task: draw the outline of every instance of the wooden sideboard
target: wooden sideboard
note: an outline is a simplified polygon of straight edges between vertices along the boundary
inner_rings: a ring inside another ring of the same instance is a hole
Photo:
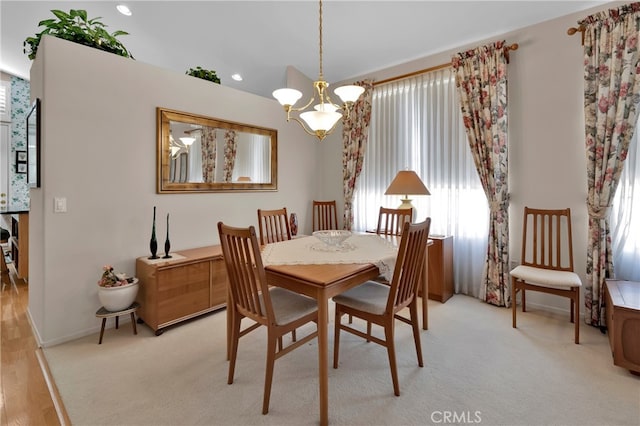
[[[431,236],[429,237],[434,243],[428,247],[428,298],[432,300],[436,300],[444,303],[453,295],[454,291],[453,263],[453,236]]]
[[[613,358],[614,365],[629,369],[633,374],[640,375],[640,282],[613,280],[608,279],[605,283],[605,302],[607,330]]]
[[[147,256],[136,259],[136,275],[140,281],[138,294],[136,300],[140,305],[138,312],[139,321],[145,323],[154,330],[156,335],[162,334],[164,328],[180,322],[226,306],[228,282],[226,270],[220,245],[215,245],[171,253],[174,258],[149,260]]]

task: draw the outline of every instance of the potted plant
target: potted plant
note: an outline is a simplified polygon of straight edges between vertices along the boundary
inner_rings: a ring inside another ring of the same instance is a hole
[[[36,56],[37,50],[43,35],[51,35],[63,39],[129,58],[134,59],[132,55],[117,38],[122,35],[127,35],[128,33],[120,30],[110,33],[105,30],[106,25],[99,21],[99,18],[87,19],[87,11],[71,9],[69,13],[59,10],[51,10],[57,19],[47,19],[39,22],[38,27],[45,27],[45,29],[34,36],[26,38],[23,43],[24,47],[23,51],[32,61]]]
[[[216,71],[212,70],[203,69],[202,67],[198,66],[195,68],[190,68],[185,74],[192,76],[213,82],[219,84],[221,81],[219,77],[217,76]]]
[[[128,308],[135,300],[138,290],[138,278],[128,278],[123,274],[116,274],[112,265],[104,265],[103,272],[98,284],[99,288],[98,295],[102,306],[109,311],[114,312],[120,311]]]

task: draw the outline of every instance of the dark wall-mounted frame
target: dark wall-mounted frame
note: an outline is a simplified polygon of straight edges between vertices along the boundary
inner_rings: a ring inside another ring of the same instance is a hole
[[[22,150],[18,150],[14,153],[16,153],[15,166],[15,172],[19,174],[26,174],[27,172],[27,151]]]
[[[27,117],[27,158],[28,168],[27,180],[30,187],[41,187],[41,103],[39,98],[36,98]]]

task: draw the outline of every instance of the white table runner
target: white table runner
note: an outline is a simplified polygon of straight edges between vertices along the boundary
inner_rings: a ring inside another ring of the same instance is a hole
[[[328,264],[372,263],[378,267],[381,273],[387,280],[391,280],[397,255],[397,246],[375,234],[355,234],[344,241],[345,249],[339,250],[332,250],[319,240],[313,236],[298,238],[282,242],[269,244],[265,246],[262,252],[263,265]]]

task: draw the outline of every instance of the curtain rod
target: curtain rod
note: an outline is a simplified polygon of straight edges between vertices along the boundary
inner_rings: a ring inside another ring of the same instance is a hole
[[[581,34],[581,42],[583,46],[584,44],[584,40],[586,27],[583,25],[581,25],[577,27],[570,27],[567,31],[567,33],[570,37],[578,32],[582,33]]]
[[[374,87],[379,85],[384,84],[395,81],[434,71],[446,68],[451,66],[451,62],[438,65],[398,76],[393,77],[383,80],[374,82],[373,85]],[[519,46],[518,46],[517,42],[506,47],[507,51],[512,50],[517,50]]]

